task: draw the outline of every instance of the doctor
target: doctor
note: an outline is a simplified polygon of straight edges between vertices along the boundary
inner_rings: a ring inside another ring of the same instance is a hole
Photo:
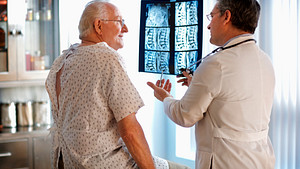
[[[192,78],[184,71],[185,78],[178,81],[189,87],[184,96],[179,100],[174,99],[169,93],[171,89],[171,83],[162,81],[162,86],[158,80],[155,86],[151,81],[147,83],[150,87],[154,89],[154,94],[156,98],[163,102],[165,112],[173,122],[181,126],[188,127],[195,125],[195,130],[197,146],[196,155],[196,168],[199,169],[238,169],[270,169],[274,168],[275,160],[273,149],[268,136],[268,132],[274,91],[275,80],[273,68],[269,57],[256,45],[253,34],[257,26],[260,12],[260,4],[255,0],[218,0],[210,14],[206,16],[211,21],[207,28],[211,31],[210,43],[220,47],[217,53],[206,58],[200,65],[195,72]]]

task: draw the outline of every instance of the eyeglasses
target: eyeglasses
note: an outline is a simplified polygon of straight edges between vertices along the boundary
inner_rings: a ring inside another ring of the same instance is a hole
[[[220,13],[218,12],[214,12],[216,13],[211,13],[206,15],[207,18],[210,22],[212,19],[214,14]]]
[[[118,20],[111,20],[105,19],[101,19],[99,20],[106,21],[112,21],[119,22],[121,25],[122,28],[125,24],[125,20],[124,19]]]

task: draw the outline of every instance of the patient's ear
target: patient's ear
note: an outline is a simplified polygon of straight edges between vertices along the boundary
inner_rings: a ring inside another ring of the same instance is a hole
[[[96,19],[93,24],[93,26],[96,32],[100,35],[102,34],[101,25],[101,20],[100,19]]]

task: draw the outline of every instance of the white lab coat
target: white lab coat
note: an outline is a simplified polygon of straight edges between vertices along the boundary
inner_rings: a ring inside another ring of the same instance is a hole
[[[177,100],[170,97],[164,99],[164,105],[165,113],[176,123],[182,126],[187,127],[195,125],[195,131],[197,147],[196,154],[196,169],[228,169],[270,169],[274,168],[275,162],[275,158],[272,146],[268,136],[268,128],[273,100],[275,80],[273,67],[269,58],[253,41],[250,41],[239,45],[235,47],[221,51],[205,59],[196,70],[190,85],[187,91],[181,100]],[[251,35],[235,38],[225,46],[229,46],[254,37]]]

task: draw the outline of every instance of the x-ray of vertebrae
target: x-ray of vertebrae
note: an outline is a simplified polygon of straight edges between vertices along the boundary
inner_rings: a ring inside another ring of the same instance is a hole
[[[157,70],[156,54],[156,52],[150,51],[145,51],[145,71],[150,72],[156,72]]]
[[[186,56],[186,52],[176,52],[175,55],[175,74],[179,74],[180,72],[179,70],[182,68],[187,68],[187,64],[186,60],[187,62]]]
[[[192,52],[187,52],[187,67],[189,67],[197,61],[198,57],[198,52],[196,51],[190,51]],[[196,65],[194,65],[189,69],[195,71],[196,67]]]
[[[198,26],[191,26],[187,27],[187,32],[186,30],[187,35],[187,39],[186,48],[187,50],[191,50],[198,49],[198,43],[197,39],[198,33]]]
[[[197,51],[192,51],[190,52],[175,52],[175,74],[179,74],[181,73],[180,69],[183,68],[187,68],[195,62],[197,61],[197,57],[198,53]],[[190,70],[195,71],[196,67],[196,65],[193,65],[190,69]]]
[[[176,27],[175,30],[175,51],[179,51],[186,50],[187,33],[187,31],[186,27]]]
[[[177,26],[186,25],[187,14],[185,13],[187,13],[186,8],[186,2],[183,2],[179,3],[175,3],[175,25]]]
[[[180,26],[189,25],[198,24],[198,19],[197,12],[198,2],[196,1],[192,1],[190,2],[181,2],[175,3],[175,26]]]
[[[198,43],[197,39],[198,33],[198,26],[188,26],[186,27],[176,27],[175,30],[175,51],[192,50],[194,50],[198,48]]]
[[[157,52],[158,57],[157,58],[158,72],[161,72],[162,71],[166,73],[169,73],[169,63],[170,57],[168,52]]]
[[[169,70],[169,61],[170,57],[169,52],[161,52],[149,51],[145,51],[145,71],[149,72],[153,72],[158,73],[162,71],[164,71],[164,73],[170,73]]]
[[[170,34],[170,29],[168,28],[157,28],[157,50],[168,51],[170,50],[170,44],[169,46],[170,42],[169,40]]]
[[[198,53],[198,6],[198,0],[183,2],[162,2],[153,0],[151,3],[146,3],[142,11],[145,24],[143,24],[141,30],[145,33],[141,33],[144,40],[140,45],[144,46],[143,56],[141,61],[145,60],[139,64],[143,64],[141,71],[156,73],[161,73],[162,71],[165,73],[178,74],[182,73],[179,69],[188,67],[197,61]],[[196,65],[190,68],[193,72],[196,68]]]
[[[170,44],[169,40],[170,34],[170,29],[168,28],[145,28],[145,49],[148,50],[152,50],[169,51],[170,49]]]
[[[197,11],[198,5],[198,1],[192,1],[190,2],[186,2],[187,6],[187,24],[190,25],[194,24],[198,24],[198,18],[197,14],[198,15]]]
[[[147,19],[146,20],[146,26],[157,27],[168,27],[169,25],[169,14],[170,4],[164,4],[166,5],[158,4],[147,4],[146,9],[147,7],[147,11],[146,15]]]
[[[156,48],[156,32],[155,30],[157,29],[153,28],[145,28],[145,49],[150,50],[155,50]]]

